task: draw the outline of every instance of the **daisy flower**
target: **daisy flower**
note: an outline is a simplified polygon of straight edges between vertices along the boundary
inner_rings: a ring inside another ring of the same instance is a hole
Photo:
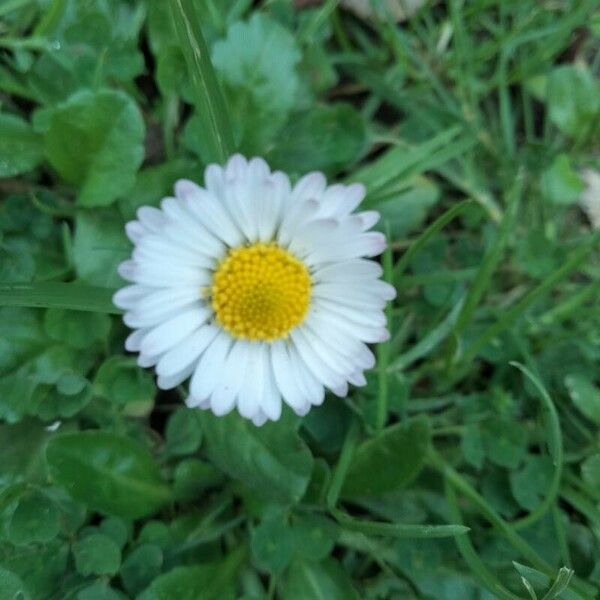
[[[133,283],[115,293],[114,304],[125,311],[124,324],[134,329],[125,342],[126,350],[139,353],[138,364],[143,367],[155,367],[159,389],[170,389],[190,378],[187,406],[211,410],[217,415],[225,415],[234,409],[257,425],[280,418],[283,401],[301,416],[324,401],[325,387],[341,398],[347,394],[349,383],[360,387],[366,383],[363,371],[374,366],[374,355],[366,344],[388,340],[384,307],[395,295],[394,287],[380,280],[382,269],[378,263],[367,259],[383,252],[386,243],[383,234],[369,231],[380,217],[376,211],[354,212],[366,193],[363,185],[328,185],[322,172],[309,173],[292,186],[287,174],[271,171],[264,160],[233,155],[224,167],[208,165],[203,187],[184,179],[175,184],[175,196],[163,199],[159,208],[140,207],[136,220],[127,223],[126,231],[134,246],[131,259],[119,265],[120,276]]]

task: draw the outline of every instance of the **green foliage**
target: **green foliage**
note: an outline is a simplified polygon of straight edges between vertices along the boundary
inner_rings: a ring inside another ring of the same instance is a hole
[[[595,0],[428,2],[402,23],[393,22],[383,3],[368,18],[338,2],[218,0],[4,0],[0,12],[0,600],[353,600],[594,599],[600,590],[600,449],[600,336],[598,240],[579,202],[599,164],[600,96],[597,78],[599,22]],[[391,247],[381,263],[399,295],[388,311],[391,340],[377,350],[377,366],[346,399],[329,397],[302,419],[285,410],[281,421],[258,428],[234,414],[222,417],[184,407],[182,390],[158,391],[152,372],[123,350],[127,333],[110,298],[123,283],[115,269],[132,252],[124,228],[142,205],[158,206],[181,177],[201,183],[203,168],[234,150],[263,157],[295,179],[311,170],[323,171],[331,181],[364,183],[368,192],[361,208],[378,210]]]

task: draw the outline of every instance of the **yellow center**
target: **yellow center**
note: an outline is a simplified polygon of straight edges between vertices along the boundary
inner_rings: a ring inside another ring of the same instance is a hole
[[[231,250],[216,270],[211,290],[212,304],[218,323],[233,336],[246,339],[270,341],[287,336],[291,330],[304,320],[309,304],[311,283],[307,267],[287,251],[273,244],[256,243],[256,244]]]

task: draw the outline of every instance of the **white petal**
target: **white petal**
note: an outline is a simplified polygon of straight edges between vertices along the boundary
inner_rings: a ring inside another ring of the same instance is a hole
[[[290,201],[292,205],[302,201],[311,200],[318,200],[326,189],[326,179],[322,172],[312,172],[303,176],[296,184],[293,189]]]
[[[191,375],[197,363],[194,361],[181,368],[180,370],[172,374],[166,376],[160,375],[157,378],[157,386],[163,390],[169,390],[179,385]]]
[[[113,296],[113,304],[119,308],[126,310],[133,307],[145,296],[152,291],[151,288],[138,285],[129,285],[117,291]]]
[[[202,307],[196,307],[186,311],[150,330],[150,331],[141,343],[141,353],[151,356],[155,356],[167,351],[183,340],[191,333],[207,320],[212,312],[210,309]]]
[[[175,346],[161,357],[156,367],[156,371],[159,376],[165,377],[169,377],[191,364],[195,365],[197,360],[202,353],[212,341],[218,332],[216,327],[207,325],[202,326],[183,341]]]
[[[137,215],[138,219],[149,232],[158,233],[161,231],[165,221],[165,217],[161,210],[154,207],[147,206],[143,206],[137,209]]]
[[[134,309],[124,315],[123,321],[130,327],[149,327],[154,326],[178,314],[181,310],[189,307],[194,304],[201,304],[200,292],[196,287],[190,288],[185,287],[181,288],[170,288],[154,291],[146,296],[138,302]]]
[[[238,393],[247,375],[246,371],[250,349],[250,342],[243,340],[235,340],[226,359],[221,376],[211,396],[211,407],[214,414],[220,416],[227,414],[234,408]]]
[[[148,231],[138,220],[134,220],[126,223],[125,227],[126,235],[134,244],[139,242],[148,232]]]
[[[346,281],[350,282],[354,281],[362,283],[369,280],[380,278],[383,274],[383,270],[380,264],[372,260],[358,259],[351,260],[327,265],[316,270],[313,276],[313,281],[317,282],[324,281]]]
[[[381,233],[377,232],[369,232],[347,238],[343,243],[337,243],[322,247],[316,248],[314,252],[306,258],[306,262],[311,265],[316,265],[320,263],[349,260],[361,257],[372,257],[381,254],[385,248],[386,244],[385,236]]]
[[[125,343],[125,349],[130,352],[139,352],[141,346],[141,342],[146,335],[150,330],[146,328],[142,328],[133,332],[126,338]]]
[[[200,400],[208,399],[222,376],[226,358],[233,339],[223,330],[219,328],[219,330],[215,337],[200,358],[193,375],[190,384],[190,390],[191,396]]]
[[[344,382],[344,378],[338,372],[333,370],[315,351],[312,345],[307,339],[301,327],[298,327],[291,332],[291,337],[297,350],[303,362],[316,379],[330,389],[339,388]]]
[[[277,386],[285,402],[295,411],[302,410],[306,404],[306,396],[302,388],[297,385],[294,371],[290,361],[285,342],[278,340],[271,344],[270,351],[271,363]]]

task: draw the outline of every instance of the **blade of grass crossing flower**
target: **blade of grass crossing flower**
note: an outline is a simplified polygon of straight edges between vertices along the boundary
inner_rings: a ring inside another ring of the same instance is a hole
[[[524,366],[517,362],[511,362],[510,364],[520,370],[530,381],[538,392],[544,409],[548,435],[548,448],[554,464],[554,471],[551,484],[540,505],[525,517],[514,523],[513,527],[517,528],[527,526],[544,516],[555,502],[559,494],[564,460],[561,428],[557,411],[547,391],[539,379]]]
[[[486,252],[478,272],[468,292],[464,305],[455,325],[454,332],[457,337],[461,335],[469,324],[482,297],[490,285],[493,274],[500,261],[509,235],[515,223],[524,182],[523,173],[517,176],[515,184],[508,196],[507,209],[495,240],[490,249]]]
[[[207,156],[205,160],[223,163],[234,152],[234,144],[233,135],[224,100],[210,59],[209,52],[200,27],[201,20],[192,0],[174,0],[170,3],[171,12],[181,47],[185,57],[194,92],[195,109],[204,129]]]
[[[466,209],[474,204],[473,200],[468,199],[454,205],[439,217],[430,225],[425,230],[408,249],[397,262],[394,268],[394,279],[400,276],[410,264],[415,255],[438,233],[448,224],[457,217],[464,213]]]
[[[504,587],[496,577],[486,566],[479,556],[468,535],[455,537],[455,542],[458,549],[463,558],[475,577],[486,587],[499,598],[503,600],[521,600],[520,597],[514,594]],[[462,524],[462,515],[458,505],[455,491],[449,483],[445,481],[444,488],[451,519]]]
[[[115,290],[75,283],[41,282],[28,284],[0,284],[0,306],[16,306],[42,308],[58,308],[114,314],[121,314],[120,310],[113,305],[112,298]]]

